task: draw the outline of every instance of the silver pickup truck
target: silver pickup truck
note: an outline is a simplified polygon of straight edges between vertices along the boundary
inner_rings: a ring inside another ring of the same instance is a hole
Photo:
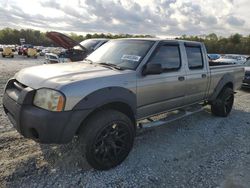
[[[240,87],[244,74],[244,68],[236,65],[223,65],[215,64],[210,66],[207,59],[207,55],[205,47],[202,43],[186,41],[151,39],[120,39],[109,41],[81,62],[66,64],[44,65],[23,69],[7,82],[3,99],[4,110],[15,128],[24,136],[42,143],[55,143],[60,144],[70,142],[74,136],[78,137],[77,146],[93,168],[101,170],[107,170],[120,164],[128,155],[132,147],[137,127],[141,127],[146,120],[155,124],[152,118],[175,111],[190,111],[192,106],[203,105],[211,105],[211,111],[213,115],[224,117],[228,116],[232,108],[234,100],[234,91]],[[167,115],[164,120],[160,118],[159,122],[167,122]]]

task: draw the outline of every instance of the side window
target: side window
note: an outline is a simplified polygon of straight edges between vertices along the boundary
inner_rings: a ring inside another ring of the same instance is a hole
[[[159,48],[158,48],[156,53],[153,56],[150,61],[150,63],[161,64],[163,69],[168,70],[178,70],[181,66],[181,62],[179,46],[175,45],[164,45]]]
[[[194,46],[196,47],[191,46],[193,47],[186,46],[186,50],[188,62],[189,69],[202,69],[203,67],[203,59],[201,49],[202,48],[198,47]]]

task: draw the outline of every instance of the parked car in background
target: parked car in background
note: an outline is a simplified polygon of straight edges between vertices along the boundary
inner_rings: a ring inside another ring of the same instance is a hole
[[[208,56],[209,60],[213,61],[218,59],[222,56],[219,54],[208,54]]]
[[[46,54],[46,62],[44,63],[69,62],[81,61],[85,58],[91,53],[102,45],[108,41],[108,39],[91,39],[85,40],[80,43],[77,42],[65,35],[57,32],[49,32],[45,35],[49,38],[55,43],[60,46],[67,50],[57,54],[58,53],[50,53]]]
[[[34,48],[34,46],[30,44],[24,44],[20,46],[18,50],[18,55],[22,55],[27,56],[28,48]]]
[[[203,105],[211,104],[211,111],[215,116],[226,117],[230,114],[234,101],[234,93],[241,85],[244,74],[244,68],[237,65],[209,66],[206,51],[204,44],[198,42],[155,39],[140,39],[125,39],[111,40],[89,55],[84,61],[65,64],[43,65],[23,69],[7,82],[3,97],[3,109],[18,132],[26,137],[42,143],[55,143],[60,144],[69,142],[78,135],[78,147],[80,156],[85,158],[92,167],[99,170],[107,170],[116,166],[123,162],[128,155],[133,146],[137,125],[144,126],[140,121],[150,120],[153,125],[163,125],[170,121],[166,115],[157,122],[153,122],[153,116],[167,112],[172,112],[176,120],[203,109]],[[175,113],[179,109],[179,114]]]
[[[12,47],[6,47],[8,46],[4,47],[3,48],[2,57],[4,58],[5,57],[9,57],[14,58],[14,53],[12,49]]]
[[[250,58],[247,58],[249,59],[245,62],[244,67],[245,65],[245,74],[244,79],[242,85],[242,87],[246,87],[250,88]]]
[[[34,47],[37,51],[39,53],[45,48],[42,46],[34,46]]]
[[[50,52],[50,47],[45,47],[47,48],[42,49],[39,54],[41,55],[39,56],[44,56],[45,54]]]
[[[228,55],[223,55],[218,59],[213,62],[220,63],[236,64],[244,64],[246,61],[246,57],[242,55],[236,55],[226,54]]]
[[[37,58],[39,54],[37,51],[37,49],[33,48],[28,48],[27,51],[27,57],[29,58],[30,57]]]

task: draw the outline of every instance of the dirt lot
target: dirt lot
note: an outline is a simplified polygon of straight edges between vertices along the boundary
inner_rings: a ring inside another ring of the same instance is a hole
[[[206,187],[249,187],[250,181],[250,90],[242,90],[237,93],[234,109],[228,118],[220,118],[212,116],[207,110],[181,120],[176,121],[167,125],[155,128],[141,130],[137,135],[133,149],[126,161],[116,168],[105,172],[96,171],[90,168],[83,162],[79,168],[79,162],[76,151],[73,148],[74,142],[64,146],[50,145],[41,145],[31,140],[25,139],[16,132],[11,126],[3,111],[2,102],[3,89],[6,82],[14,73],[22,68],[43,63],[42,57],[37,60],[20,57],[12,59],[4,59],[0,58],[0,187],[75,187],[79,186],[90,187]]]

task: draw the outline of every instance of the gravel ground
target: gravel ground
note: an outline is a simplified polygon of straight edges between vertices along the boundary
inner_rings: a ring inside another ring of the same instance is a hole
[[[187,187],[225,187],[229,188],[236,187],[249,187],[250,183],[250,103],[249,99],[250,95],[250,90],[241,90],[236,95],[235,105],[231,115],[227,118],[212,117],[208,109],[201,112],[183,119],[176,121],[164,126],[148,129],[143,129],[139,131],[136,137],[134,147],[128,158],[121,165],[114,169],[103,172],[93,170],[84,161],[80,163],[77,157],[77,152],[73,148],[75,141],[67,145],[60,146],[54,145],[42,145],[22,137],[12,128],[10,123],[4,114],[2,104],[3,87],[7,80],[17,71],[24,67],[40,64],[44,61],[41,57],[37,60],[20,57],[12,59],[4,59],[0,58],[0,187],[76,187],[80,186],[89,187]]]

